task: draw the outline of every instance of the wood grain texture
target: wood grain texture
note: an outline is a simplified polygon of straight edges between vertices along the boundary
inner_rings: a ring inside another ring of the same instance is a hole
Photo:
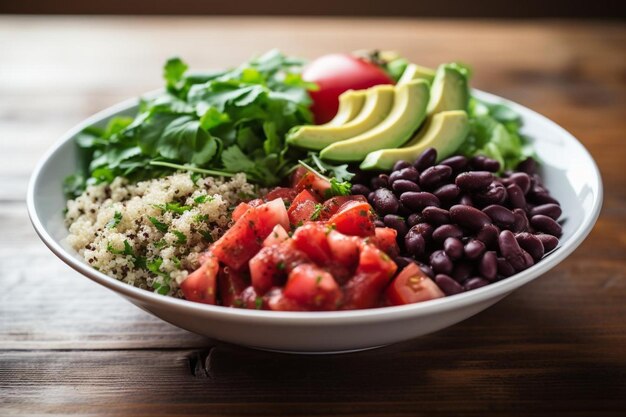
[[[1,17],[0,22],[0,360],[0,415],[310,415],[374,416],[519,415],[623,415],[626,410],[626,155],[626,29],[622,23],[506,22],[316,19],[198,18],[31,18]],[[159,87],[160,67],[166,57],[180,54],[195,68],[215,68],[232,65],[274,46],[305,57],[369,47],[392,48],[427,66],[456,59],[475,67],[474,86],[515,100],[540,112],[564,126],[584,143],[599,164],[605,186],[605,201],[599,222],[585,243],[560,266],[474,318],[435,334],[375,351],[329,357],[280,355],[223,345],[176,328],[151,316],[70,270],[50,253],[31,230],[23,203],[28,177],[38,158],[58,136],[89,115],[119,101]]]

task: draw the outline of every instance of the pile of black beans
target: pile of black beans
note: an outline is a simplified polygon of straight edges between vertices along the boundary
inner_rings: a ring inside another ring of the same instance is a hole
[[[437,152],[432,148],[427,150],[414,162],[398,161],[390,173],[373,174],[359,171],[354,178],[352,192],[366,196],[378,215],[377,225],[391,227],[397,231],[400,256],[395,259],[400,268],[411,262],[417,262],[425,273],[435,280],[444,293],[450,295],[481,287],[510,276],[532,266],[558,245],[561,229],[558,219],[562,215],[559,202],[553,198],[543,184],[534,161],[530,158],[520,163],[516,170],[497,175],[500,165],[498,161],[482,156],[473,157],[453,156],[436,164]]]

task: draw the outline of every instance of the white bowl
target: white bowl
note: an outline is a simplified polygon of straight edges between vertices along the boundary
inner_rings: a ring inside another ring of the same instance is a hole
[[[523,117],[524,125],[523,132],[533,139],[537,153],[544,162],[542,176],[552,194],[560,201],[566,221],[563,227],[563,234],[558,249],[529,269],[494,284],[461,294],[411,305],[363,310],[331,312],[279,312],[236,309],[201,304],[159,295],[133,287],[97,271],[84,262],[73,249],[62,243],[68,232],[63,222],[64,199],[61,188],[63,178],[76,171],[79,161],[73,137],[88,125],[104,125],[113,116],[134,114],[139,100],[130,100],[112,107],[86,120],[66,134],[45,155],[34,170],[29,186],[27,200],[29,214],[36,231],[47,246],[63,261],[88,278],[114,291],[139,307],[168,322],[190,331],[222,341],[264,349],[298,352],[335,352],[370,348],[403,341],[443,329],[470,317],[497,302],[513,291],[550,270],[574,251],[592,229],[600,211],[602,200],[602,183],[596,164],[584,147],[569,133],[548,119],[522,106],[486,93],[475,91],[476,97],[491,103],[504,102]]]

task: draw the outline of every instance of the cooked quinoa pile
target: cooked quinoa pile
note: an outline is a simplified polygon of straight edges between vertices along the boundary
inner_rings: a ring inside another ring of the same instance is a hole
[[[189,173],[180,173],[131,185],[126,179],[118,177],[110,184],[89,186],[81,196],[67,203],[66,223],[69,230],[67,241],[92,267],[108,275],[137,287],[176,297],[182,297],[179,285],[191,271],[198,267],[198,255],[207,248],[208,244],[220,237],[230,225],[230,212],[237,203],[254,197],[256,193],[253,185],[248,183],[244,174],[238,174],[229,179],[209,177],[194,179]]]

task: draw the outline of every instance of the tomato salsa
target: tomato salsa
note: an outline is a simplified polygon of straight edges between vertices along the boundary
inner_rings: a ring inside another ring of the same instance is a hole
[[[303,167],[294,174],[291,187],[277,187],[261,198],[239,204],[232,213],[234,225],[201,256],[201,266],[181,283],[181,288],[187,300],[231,307],[285,311],[321,311],[359,309],[405,304],[444,296],[437,286],[414,263],[400,271],[392,259],[398,255],[397,232],[391,228],[375,226],[373,209],[364,197],[359,195],[329,197],[330,182]]]

